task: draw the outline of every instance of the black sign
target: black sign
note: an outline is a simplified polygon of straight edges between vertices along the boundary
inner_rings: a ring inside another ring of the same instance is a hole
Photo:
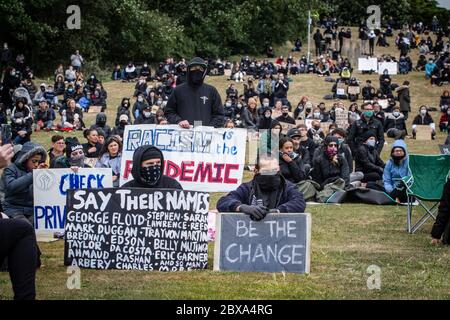
[[[75,265],[82,268],[103,269],[141,270],[175,271],[207,268],[208,246],[207,239],[209,199],[209,194],[200,192],[176,190],[126,189],[110,189],[97,190],[70,190],[67,197],[67,219],[65,231],[65,244],[64,259],[65,265]]]
[[[276,214],[269,214],[261,221],[251,221],[247,215],[233,213],[222,213],[217,217],[214,262],[214,270],[252,271],[309,273],[310,251],[310,237],[311,221],[310,214],[304,213]]]

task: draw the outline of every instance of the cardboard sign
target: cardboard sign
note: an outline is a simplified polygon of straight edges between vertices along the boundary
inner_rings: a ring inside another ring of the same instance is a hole
[[[90,167],[90,168],[94,168],[99,159],[97,158],[85,158],[85,159],[84,163]]]
[[[439,145],[440,150],[441,154],[450,154],[450,145]]]
[[[88,113],[100,113],[102,109],[102,106],[90,106],[88,110]]]
[[[258,131],[249,131],[248,134],[248,147],[246,148],[247,152],[247,158],[246,163],[251,165],[255,165],[257,161],[258,151],[259,133]]]
[[[321,122],[320,125],[320,127],[322,131],[325,135],[326,136],[327,136],[329,131],[329,127],[331,123],[327,122]]]
[[[361,94],[360,93],[360,87],[358,86],[348,86],[348,94],[355,95]]]
[[[131,173],[134,151],[141,145],[152,145],[157,147],[164,153],[164,174],[179,181],[185,190],[216,192],[226,192],[234,190],[241,184],[245,162],[247,130],[238,128],[230,129],[199,126],[184,130],[177,125],[129,125],[125,127],[121,167],[120,181],[121,185],[133,179]]]
[[[416,128],[416,140],[423,141],[427,141],[431,140],[432,128],[428,125],[417,125]]]
[[[96,189],[109,188],[113,187],[112,176],[112,170],[109,168],[98,168],[92,169],[84,168],[80,168],[76,174],[70,169],[45,169],[33,170],[34,217],[34,224],[37,233],[42,232],[60,232],[64,231],[67,211],[66,208],[66,196],[69,189]]]
[[[347,129],[349,125],[348,120],[348,111],[346,110],[336,109],[335,112],[335,122],[338,128]]]
[[[346,86],[345,82],[338,82],[337,85],[336,90],[336,94],[339,95],[345,95],[346,89],[347,86]]]
[[[281,134],[282,134],[286,135],[289,129],[294,128],[296,128],[296,125],[289,123],[283,122],[279,122],[282,127],[282,129]]]
[[[398,72],[398,66],[397,62],[380,62],[378,65],[378,74],[383,74],[385,69],[387,69],[389,75],[396,75]]]
[[[216,221],[216,237],[214,259],[214,270],[219,271],[223,270],[238,271],[283,272],[310,273],[310,250],[311,228],[311,217],[309,213],[269,214],[261,221],[252,221],[248,215],[236,213],[220,213]]]
[[[301,119],[298,119],[294,122],[296,122],[296,127],[298,127],[300,125],[305,124],[305,120]]]
[[[127,189],[84,190],[71,190],[67,198],[67,222],[65,232],[64,262],[65,266],[74,265],[84,268],[101,269],[179,271],[183,270],[206,269],[208,260],[208,224],[209,194],[191,191],[144,189],[135,188]]]
[[[378,62],[377,58],[371,58],[367,57],[367,58],[364,57],[360,58],[362,57],[358,58],[358,70],[361,71],[372,71],[377,72],[378,70]]]
[[[378,103],[382,109],[386,109],[388,106],[388,99],[380,99],[379,101],[378,99]]]

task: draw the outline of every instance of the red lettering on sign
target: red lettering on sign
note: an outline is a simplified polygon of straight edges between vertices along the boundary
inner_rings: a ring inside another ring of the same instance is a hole
[[[131,172],[132,168],[133,161],[131,160],[126,160],[125,165],[124,173],[123,175],[125,180],[127,180]]]
[[[225,168],[225,170],[224,183],[229,184],[235,184],[239,181],[238,180],[234,178],[230,178],[230,171],[233,170],[237,170],[239,169],[239,165],[237,164],[227,164]]]
[[[180,181],[187,181],[192,182],[193,179],[192,174],[195,171],[192,169],[188,169],[188,167],[193,167],[194,165],[194,161],[191,161],[187,162],[182,162],[181,167],[181,172]],[[187,175],[189,174],[190,176]]]
[[[181,172],[181,170],[179,166],[175,163],[169,160],[167,160],[166,163],[166,170],[165,168],[166,173],[165,174],[170,177],[175,179],[176,178],[180,176]]]

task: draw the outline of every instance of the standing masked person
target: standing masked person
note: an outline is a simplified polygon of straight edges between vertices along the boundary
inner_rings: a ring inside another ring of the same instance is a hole
[[[163,174],[164,170],[164,157],[162,152],[157,147],[146,145],[138,148],[134,151],[133,158],[133,166],[131,172],[134,180],[125,183],[122,187],[125,188],[143,188],[166,189],[178,189],[182,190],[182,188],[178,181]]]
[[[280,174],[278,162],[277,158],[262,155],[255,167],[255,174],[253,180],[242,184],[235,190],[219,199],[217,206],[218,212],[240,212],[249,215],[252,220],[259,221],[265,218],[266,214],[271,213],[299,213],[304,212],[306,205],[302,195],[298,190],[296,185],[287,180]]]
[[[204,83],[204,80],[207,73],[207,65],[205,61],[200,58],[193,58],[188,65],[187,82],[180,85],[175,88],[169,98],[165,109],[165,113],[167,117],[168,122],[172,124],[177,124],[183,128],[189,128],[196,121],[201,122],[204,126],[223,127],[225,119],[222,103],[220,95],[215,87]]]

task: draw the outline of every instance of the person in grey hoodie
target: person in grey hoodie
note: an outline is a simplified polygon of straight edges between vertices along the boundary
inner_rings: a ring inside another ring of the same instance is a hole
[[[5,196],[3,205],[4,213],[11,218],[18,219],[27,220],[30,224],[34,225],[33,214],[33,207],[34,203],[33,194],[33,170],[48,167],[45,163],[47,155],[46,150],[41,146],[32,142],[26,142],[15,156],[15,162],[10,164],[3,172],[2,180]]]

